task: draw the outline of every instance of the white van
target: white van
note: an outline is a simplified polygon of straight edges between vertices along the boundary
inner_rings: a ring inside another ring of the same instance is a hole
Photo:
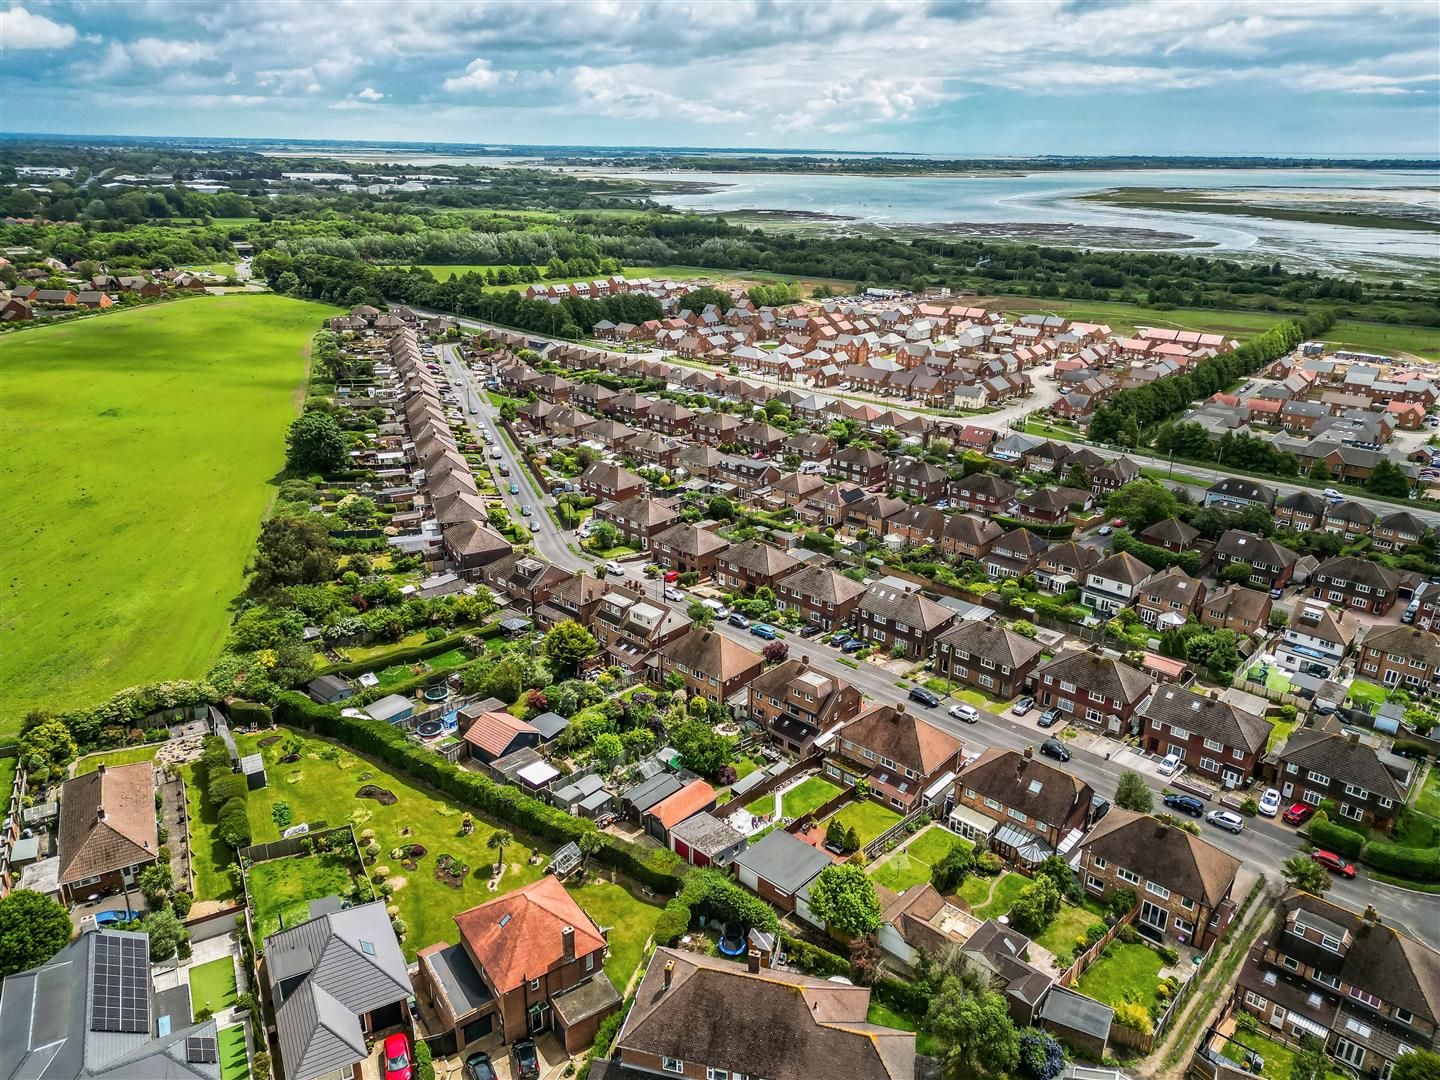
[[[711,610],[717,619],[726,619],[730,614],[730,609],[719,601],[712,599],[705,599],[701,601],[703,606]]]

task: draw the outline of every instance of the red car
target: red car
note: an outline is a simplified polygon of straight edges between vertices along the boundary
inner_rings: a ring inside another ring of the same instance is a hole
[[[1347,878],[1354,878],[1356,873],[1354,865],[1347,862],[1336,853],[1323,850],[1317,850],[1311,853],[1312,860],[1320,864],[1332,872]]]
[[[664,581],[667,585],[673,583],[678,580],[679,572],[671,569],[664,574]]]
[[[414,1076],[408,1040],[404,1033],[396,1033],[387,1037],[383,1045],[382,1059],[384,1080],[412,1080]]]
[[[1114,518],[1111,523],[1113,527],[1117,528],[1124,527],[1126,523],[1125,519],[1121,517]]]
[[[1284,812],[1282,819],[1284,823],[1297,826],[1305,823],[1314,812],[1314,807],[1304,804],[1298,803],[1293,805]]]

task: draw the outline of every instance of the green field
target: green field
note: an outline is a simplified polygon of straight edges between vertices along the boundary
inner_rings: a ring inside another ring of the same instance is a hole
[[[979,298],[988,307],[1010,314],[1041,314],[1061,316],[1075,321],[1105,323],[1118,333],[1129,333],[1139,326],[1222,333],[1242,338],[1265,331],[1286,318],[1283,314],[1248,311],[1230,311],[1202,308],[1152,308],[1118,302],[1088,301],[1061,302],[1057,305],[1028,298],[1003,297]]]
[[[77,762],[75,769],[76,777],[95,771],[101,763],[111,767],[141,762],[153,761],[162,743],[153,743],[146,745],[131,747],[88,755]]]
[[[7,508],[4,591],[0,595],[0,741],[12,738],[28,708],[90,705],[128,685],[203,675],[218,654],[229,622],[227,607],[242,587],[242,574],[272,492],[266,483],[283,465],[284,432],[301,401],[309,340],[331,308],[270,295],[189,298],[33,330],[7,338],[0,359],[4,391],[0,409],[0,502]]]
[[[832,818],[848,829],[853,827],[862,845],[867,844],[898,823],[901,819],[901,815],[873,799],[869,798],[853,802],[843,807]]]
[[[1429,328],[1340,320],[1321,338],[1334,348],[1385,354],[1409,353],[1430,360],[1440,359],[1440,328]]]
[[[821,282],[842,290],[852,289],[855,283],[803,275],[793,275],[760,271],[741,271],[682,266],[628,266],[622,268],[622,275],[630,279],[651,278],[686,280],[705,278],[716,282],[767,283],[801,281],[810,286]],[[473,264],[413,264],[415,268],[427,270],[439,281],[445,281],[453,274],[462,276],[468,272],[484,273],[499,267]],[[608,276],[604,274],[581,278],[555,278],[536,283],[542,285],[594,280]],[[524,290],[530,283],[492,286],[498,290]]]
[[[930,881],[933,866],[944,858],[955,845],[962,845],[967,849],[973,848],[973,844],[940,826],[932,826],[919,834],[905,846],[875,866],[871,873],[876,883],[897,892],[902,892],[914,885]]]

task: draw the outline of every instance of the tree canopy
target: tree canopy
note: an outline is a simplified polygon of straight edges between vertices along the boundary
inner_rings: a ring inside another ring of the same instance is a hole
[[[824,868],[810,885],[810,910],[831,928],[852,936],[859,936],[871,933],[879,927],[881,914],[880,904],[873,883],[862,867],[853,863],[843,863]]]
[[[327,474],[341,470],[348,463],[346,438],[336,419],[328,413],[320,411],[306,411],[292,423],[287,434],[287,465],[294,472],[308,474],[314,473]]]
[[[49,897],[27,889],[17,889],[0,901],[0,978],[35,967],[48,961],[71,940],[71,924],[69,914],[61,905]]]

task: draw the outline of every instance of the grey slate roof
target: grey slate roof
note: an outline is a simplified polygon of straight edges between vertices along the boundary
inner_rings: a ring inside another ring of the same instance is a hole
[[[770,832],[760,841],[739,854],[735,860],[736,865],[750,870],[782,892],[793,895],[832,862],[829,856],[787,832],[778,829]]]
[[[1077,1031],[1103,1039],[1108,1039],[1114,1012],[1113,1008],[1086,996],[1062,987],[1051,989],[1038,1013],[1041,1019],[1071,1030]]]

